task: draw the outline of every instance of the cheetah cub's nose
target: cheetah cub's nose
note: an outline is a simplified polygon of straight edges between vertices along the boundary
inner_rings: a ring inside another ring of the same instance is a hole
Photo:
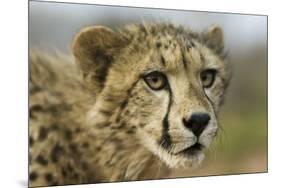
[[[183,122],[184,126],[193,132],[195,136],[199,137],[200,135],[206,127],[207,126],[210,119],[210,116],[206,113],[193,113],[190,117],[189,119],[183,118]]]

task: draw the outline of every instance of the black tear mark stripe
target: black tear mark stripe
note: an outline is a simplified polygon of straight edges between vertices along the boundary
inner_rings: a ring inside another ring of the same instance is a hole
[[[168,119],[169,115],[172,102],[172,99],[173,95],[170,87],[168,84],[167,90],[169,94],[169,102],[166,114],[163,120],[162,124],[163,128],[162,131],[162,135],[159,143],[160,145],[161,146],[166,149],[171,145],[171,138],[168,132],[169,128],[169,123]]]
[[[217,119],[217,115],[215,109],[213,101],[212,101],[206,93],[207,92],[203,91],[204,94],[207,99],[210,103],[214,113],[216,119]]]

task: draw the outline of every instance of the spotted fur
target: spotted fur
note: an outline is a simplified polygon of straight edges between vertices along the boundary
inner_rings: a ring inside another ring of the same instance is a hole
[[[30,50],[29,115],[30,119],[29,136],[29,153],[30,157],[29,176],[29,186],[38,186],[136,180],[150,179],[168,176],[170,168],[186,168],[198,165],[204,157],[202,150],[192,154],[182,152],[197,141],[207,148],[217,131],[217,116],[229,79],[228,69],[224,62],[222,30],[218,27],[210,27],[206,32],[196,33],[186,28],[165,24],[146,23],[128,25],[116,31],[100,26],[93,26],[82,29],[74,38],[72,45],[74,59],[61,55],[55,56],[34,50]],[[211,119],[207,127],[197,140],[190,130],[183,126],[182,119],[187,118],[196,111],[202,111],[210,114]],[[146,74],[156,70],[162,72],[167,76],[168,86],[160,91],[154,91],[148,87],[143,79]],[[203,89],[200,80],[200,72],[209,68],[217,70],[217,75],[214,85],[208,89]]]

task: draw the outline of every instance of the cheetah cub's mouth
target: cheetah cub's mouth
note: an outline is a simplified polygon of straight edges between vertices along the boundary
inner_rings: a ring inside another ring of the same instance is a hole
[[[190,144],[189,145],[189,146],[177,151],[173,151],[169,152],[173,157],[171,158],[175,158],[182,159],[182,161],[186,161],[184,163],[188,162],[187,166],[191,167],[199,165],[204,158],[205,156],[204,152],[207,148],[207,146],[205,146],[201,143],[198,141],[194,142],[196,143]]]
[[[201,144],[197,142],[198,143],[196,143],[189,147],[183,150],[176,154],[181,155],[185,155],[189,157],[191,156],[195,156],[199,154],[199,152],[203,152],[204,146]]]

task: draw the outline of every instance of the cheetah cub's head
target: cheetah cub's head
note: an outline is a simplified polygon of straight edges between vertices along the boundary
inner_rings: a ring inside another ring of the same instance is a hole
[[[96,101],[89,113],[89,119],[96,127],[118,129],[119,134],[129,135],[140,147],[145,147],[171,168],[192,167],[200,163],[204,157],[203,150],[208,147],[216,135],[218,127],[217,116],[229,79],[223,56],[223,34],[221,28],[213,26],[203,33],[195,33],[190,30],[168,24],[141,24],[137,25],[129,25],[118,31],[114,31],[106,27],[99,26],[87,27],[77,34],[73,42],[72,48],[76,61],[82,70],[84,79],[96,95]]]

